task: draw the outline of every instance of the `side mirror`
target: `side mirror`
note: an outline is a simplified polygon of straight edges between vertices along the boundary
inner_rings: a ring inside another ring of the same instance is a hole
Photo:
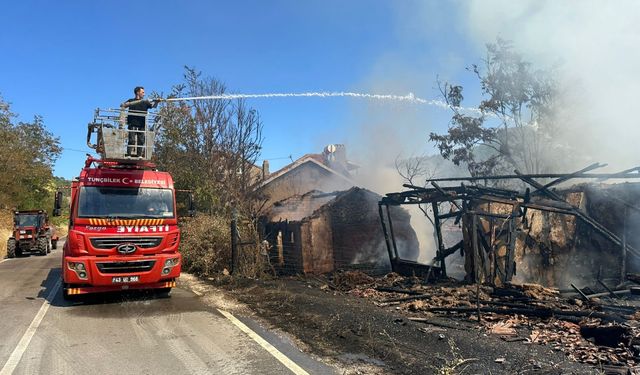
[[[189,194],[188,211],[188,216],[191,217],[195,216],[195,207],[193,193],[190,192]]]
[[[60,216],[61,214],[61,208],[62,196],[62,192],[60,191],[55,192],[54,207],[52,215],[55,216]]]

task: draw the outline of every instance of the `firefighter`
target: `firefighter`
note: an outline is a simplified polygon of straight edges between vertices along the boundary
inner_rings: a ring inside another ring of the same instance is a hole
[[[150,101],[144,99],[145,93],[144,87],[138,86],[134,88],[134,93],[135,97],[128,100],[121,104],[121,108],[127,108],[132,111],[137,111],[137,113],[130,113],[127,117],[127,123],[129,132],[128,139],[128,145],[127,156],[144,156],[143,151],[143,147],[145,143],[146,115],[148,109],[157,107],[158,103],[162,101],[162,99],[155,99]]]

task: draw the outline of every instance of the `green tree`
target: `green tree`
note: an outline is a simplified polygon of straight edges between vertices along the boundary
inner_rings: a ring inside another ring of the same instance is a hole
[[[32,122],[15,122],[16,115],[11,112],[10,105],[0,96],[0,158],[0,207],[5,208],[34,209],[47,208],[51,206],[55,184],[53,180],[53,166],[62,151],[59,139],[46,129],[42,117],[36,115]]]
[[[557,95],[556,84],[550,71],[536,70],[516,52],[510,42],[500,39],[493,43],[487,44],[487,54],[481,66],[475,64],[468,68],[478,79],[483,98],[475,114],[462,108],[463,98],[463,86],[439,82],[441,93],[453,112],[447,132],[443,134],[431,133],[429,139],[435,143],[444,158],[452,161],[457,165],[466,165],[473,176],[502,173],[515,169],[528,173],[537,173],[554,169],[555,155],[553,138],[557,130],[553,116]]]

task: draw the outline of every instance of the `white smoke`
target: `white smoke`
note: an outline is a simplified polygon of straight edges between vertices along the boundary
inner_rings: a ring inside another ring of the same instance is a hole
[[[595,161],[608,163],[611,169],[621,170],[640,164],[637,145],[640,140],[640,130],[633,104],[640,82],[638,71],[640,62],[640,2],[627,0],[619,1],[548,1],[533,0],[527,1],[484,0],[460,3],[461,23],[468,26],[467,35],[480,45],[494,41],[498,37],[513,41],[515,49],[524,54],[526,59],[539,68],[556,66],[561,90],[561,111],[558,115],[564,141],[579,155],[575,169]]]

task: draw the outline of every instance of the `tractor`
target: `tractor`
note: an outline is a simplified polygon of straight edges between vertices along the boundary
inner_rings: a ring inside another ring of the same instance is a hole
[[[49,253],[52,249],[56,249],[58,237],[53,234],[53,231],[49,224],[47,213],[42,210],[31,210],[27,211],[14,211],[14,218],[13,235],[7,240],[7,254],[8,258],[12,258],[26,254],[36,253],[43,256]]]

